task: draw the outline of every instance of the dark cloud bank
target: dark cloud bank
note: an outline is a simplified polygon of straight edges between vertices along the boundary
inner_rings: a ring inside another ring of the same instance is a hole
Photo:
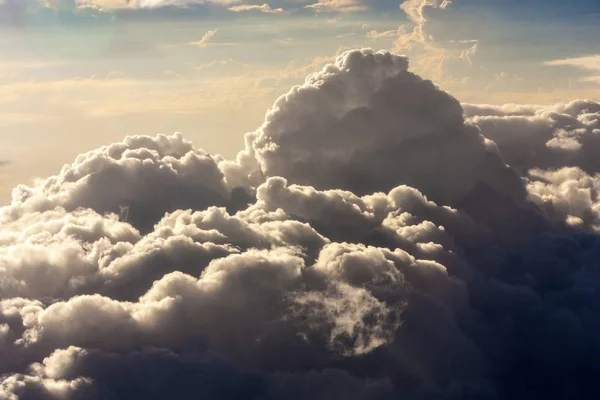
[[[409,71],[406,57],[366,50],[348,52],[276,101],[260,128],[246,135],[246,146],[232,162],[197,149],[180,135],[138,136],[86,153],[36,187],[17,186],[11,204],[0,209],[0,399],[600,399],[600,239],[597,232],[600,228],[600,104],[583,100],[549,107],[465,105]]]

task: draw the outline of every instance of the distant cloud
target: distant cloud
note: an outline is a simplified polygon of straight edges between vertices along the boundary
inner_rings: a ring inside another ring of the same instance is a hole
[[[394,38],[398,36],[398,34],[397,30],[393,30],[383,31],[381,32],[374,30],[367,32],[366,36],[368,39],[375,40],[389,38]]]
[[[545,63],[545,65],[550,66],[569,66],[574,67],[590,72],[592,76],[589,76],[583,79],[583,81],[600,83],[600,55],[589,55],[591,56],[550,61]]]
[[[261,5],[253,5],[245,4],[233,6],[228,8],[231,11],[235,12],[258,11],[265,13],[274,14],[281,14],[287,12],[282,8],[277,8],[273,9],[269,4],[266,3]]]
[[[441,9],[445,9],[453,3],[448,0],[437,0],[433,1],[425,0],[406,0],[400,4],[400,8],[404,11],[414,24],[420,25],[427,21],[425,16],[424,11],[427,7],[437,7]]]
[[[207,46],[209,41],[216,35],[217,31],[218,30],[209,30],[199,41],[191,42],[190,41],[189,45],[201,47],[203,48]]]
[[[130,0],[128,4],[130,8],[157,8],[171,6],[185,7],[185,6],[197,4],[205,4],[228,5],[237,2],[233,0]]]
[[[350,12],[363,11],[367,9],[367,7],[362,1],[358,0],[319,0],[318,2],[307,6],[305,8],[313,9],[318,12]]]
[[[395,45],[395,52],[409,55],[414,62],[415,70],[429,78],[440,82],[453,74],[455,78],[460,74],[464,74],[468,67],[472,65],[474,57],[478,50],[478,42],[469,37],[447,38],[436,34],[436,25],[452,13],[452,2],[448,0],[407,0],[401,3],[400,8],[412,23],[408,25],[401,25],[398,31],[398,35]]]

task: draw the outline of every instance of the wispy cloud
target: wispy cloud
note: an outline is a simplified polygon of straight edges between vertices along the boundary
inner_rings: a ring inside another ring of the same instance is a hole
[[[273,8],[268,4],[266,3],[261,5],[253,5],[245,4],[234,6],[227,8],[231,11],[236,12],[259,11],[264,13],[275,14],[282,14],[286,12],[283,8]]]
[[[399,35],[398,34],[397,30],[380,31],[372,30],[368,32],[367,31],[366,37],[371,40],[385,39],[388,38],[395,38]]]
[[[433,35],[431,27],[435,25],[435,18],[432,18],[431,11],[438,10],[437,15],[449,12],[452,4],[451,0],[406,0],[399,5],[401,9],[411,22],[412,29],[406,25],[402,25],[397,32],[397,38],[394,51],[398,53],[409,55],[413,61],[413,68],[423,75],[440,82],[448,83],[447,78],[451,75],[455,75],[453,79],[457,79],[457,75],[449,73],[448,69],[450,65],[458,63],[463,71],[454,70],[464,76],[464,67],[472,65],[474,56],[478,50],[478,41],[470,38],[445,40],[441,40]],[[375,36],[382,33],[374,32]],[[391,34],[384,31],[383,34]]]
[[[191,42],[189,42],[189,45],[205,48],[207,46],[209,41],[216,35],[217,31],[218,30],[209,30],[199,41]]]
[[[544,65],[551,66],[568,66],[578,68],[590,72],[590,76],[583,78],[583,81],[600,83],[600,54],[598,55],[592,55],[583,57],[566,59],[554,60],[544,63]]]
[[[362,11],[367,10],[368,7],[360,0],[319,0],[318,2],[310,5],[305,6],[305,8],[313,9],[318,12],[351,12]]]

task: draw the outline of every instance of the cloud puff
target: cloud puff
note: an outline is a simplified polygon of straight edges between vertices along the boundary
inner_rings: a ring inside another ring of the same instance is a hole
[[[124,142],[113,144],[78,156],[74,163],[64,166],[59,174],[39,182],[33,187],[21,185],[14,189],[12,205],[0,210],[0,222],[12,221],[29,212],[40,212],[60,206],[70,211],[82,207],[93,209],[99,213],[114,212],[143,231],[148,231],[166,212],[184,208],[202,208],[212,205],[229,205],[232,196],[214,159],[204,151],[196,149],[180,135],[160,135],[156,137],[134,136],[126,138]]]
[[[479,126],[485,136],[495,141],[508,163],[524,173],[531,168],[557,168],[569,166],[579,167],[591,174],[600,172],[600,165],[595,158],[600,148],[600,104],[589,100],[577,100],[567,104],[561,104],[549,106],[521,105],[492,106],[486,105],[464,105],[467,120]]]
[[[232,161],[200,151],[179,135],[135,136],[81,155],[54,176],[14,190],[12,203],[0,209],[0,399],[161,399],[165,398],[264,399],[390,399],[394,398],[497,399],[598,398],[597,374],[600,370],[598,311],[598,180],[592,156],[583,154],[596,137],[598,104],[582,101],[548,107],[465,105],[409,71],[407,58],[362,49],[346,53],[276,101],[260,128],[246,136],[246,148]]]
[[[591,176],[576,167],[567,167],[554,170],[547,170],[533,169],[529,171],[530,182],[528,188],[530,198],[552,218],[565,220],[570,225],[581,228],[588,227],[596,231],[600,230],[600,183],[598,174]]]

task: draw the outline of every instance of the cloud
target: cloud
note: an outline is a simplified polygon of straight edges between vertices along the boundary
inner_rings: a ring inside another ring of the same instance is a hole
[[[166,7],[173,6],[180,7],[184,7],[192,5],[201,5],[206,4],[213,5],[230,5],[238,2],[235,0],[132,0],[127,3],[129,8],[149,8],[147,9]]]
[[[412,22],[419,26],[427,21],[425,14],[425,10],[429,7],[439,7],[440,9],[444,9],[451,5],[453,1],[445,0],[439,1],[437,0],[432,2],[428,1],[418,0],[405,0],[400,4],[400,8],[405,12]]]
[[[83,207],[92,209],[99,213],[119,213],[123,208],[127,209],[128,222],[146,232],[167,212],[182,208],[215,205],[227,206],[232,200],[222,174],[213,158],[205,152],[195,149],[189,141],[184,140],[181,134],[171,136],[160,135],[154,138],[142,136],[128,138],[123,142],[110,145],[81,155],[71,164],[64,166],[60,173],[47,179],[32,187],[21,185],[13,190],[11,205],[0,210],[0,219],[4,222],[13,221],[30,212],[42,212],[60,206],[70,211]],[[179,196],[171,196],[176,191]]]
[[[234,6],[227,8],[231,11],[235,12],[258,11],[265,13],[274,14],[281,14],[286,12],[283,8],[277,8],[273,9],[269,4],[266,3],[261,5],[257,5],[243,4]]]
[[[527,187],[530,199],[535,203],[551,218],[582,229],[598,230],[595,177],[600,173],[600,167],[596,155],[600,148],[600,104],[587,100],[577,100],[570,103],[547,106],[510,104],[501,106],[464,104],[467,120],[479,127],[485,136],[495,141],[505,160],[529,180]]]
[[[401,183],[413,186],[435,201],[451,204],[471,191],[481,179],[519,197],[519,178],[504,163],[475,126],[464,123],[460,103],[431,83],[409,72],[406,58],[387,53],[364,50],[348,52],[338,57],[335,63],[308,77],[304,85],[293,88],[289,93],[279,98],[260,129],[246,136],[247,148],[238,156],[238,165],[224,164],[225,172],[235,181],[234,174],[246,174],[254,169],[254,176],[282,176],[294,183],[309,184],[319,188],[342,188],[362,195],[379,191],[387,191]],[[371,132],[368,136],[363,133],[367,128]]]
[[[56,175],[15,189],[11,204],[0,209],[0,399],[45,399],[178,398],[323,399],[460,398],[497,399],[598,398],[598,332],[599,183],[594,158],[583,153],[594,148],[600,105],[587,100],[552,106],[466,105],[409,71],[406,57],[366,49],[347,51],[277,100],[259,128],[246,136],[246,146],[233,161],[196,148],[179,134],[129,137],[79,156]]]
[[[342,13],[351,12],[364,11],[368,9],[367,5],[366,5],[360,0],[320,0],[316,3],[305,6],[305,8],[312,9],[318,12],[344,12]]]
[[[436,23],[444,18],[446,14],[452,12],[452,1],[446,0],[406,0],[399,5],[401,9],[413,24],[412,29],[401,26],[398,32],[398,37],[395,43],[395,51],[404,54],[408,54],[416,61],[415,68],[422,74],[437,81],[448,80],[449,70],[453,70],[452,75],[458,74],[455,70],[463,71],[471,65],[473,56],[477,53],[478,43],[469,37],[460,37],[456,40],[444,40],[449,35],[453,35],[446,30],[439,33],[444,37],[436,37]],[[454,67],[457,63],[460,69]]]
[[[577,68],[587,72],[591,75],[582,80],[586,82],[591,82],[600,83],[600,55],[592,55],[590,56],[558,60],[549,61],[543,64],[549,66],[568,66]]]
[[[397,31],[395,30],[391,30],[379,32],[375,30],[374,30],[367,32],[367,34],[366,35],[368,39],[374,40],[390,38],[393,38],[397,36]]]
[[[199,41],[191,42],[190,41],[189,45],[203,48],[206,47],[211,40],[216,34],[218,30],[209,30]]]
[[[508,163],[523,173],[532,168],[555,168],[567,166],[577,166],[592,174],[600,172],[600,165],[596,160],[595,154],[600,148],[600,104],[587,100],[577,100],[570,103],[547,106],[525,105],[513,105],[497,106],[464,104],[467,120],[479,127],[484,135],[495,141]]]

